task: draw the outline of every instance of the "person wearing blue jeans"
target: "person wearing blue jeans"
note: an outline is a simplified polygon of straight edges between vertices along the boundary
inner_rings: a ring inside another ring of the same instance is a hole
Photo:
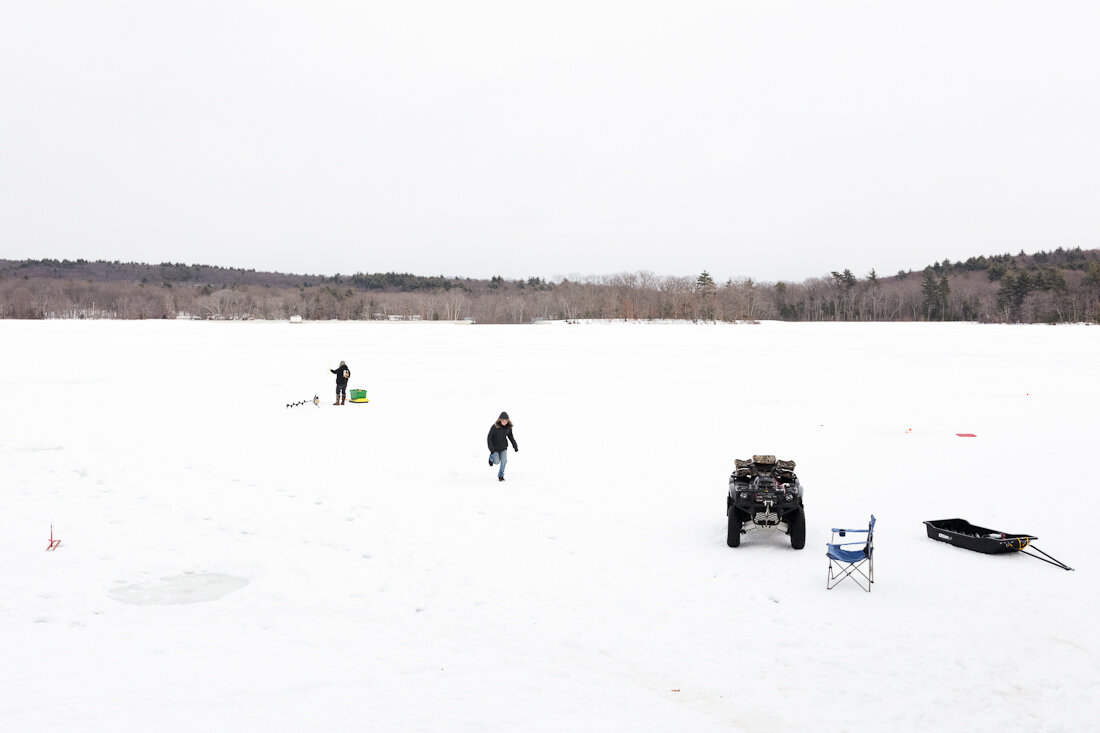
[[[507,452],[509,440],[514,450],[518,453],[518,445],[512,433],[513,424],[506,412],[502,412],[497,420],[490,429],[487,440],[490,453],[489,460],[489,466],[499,465],[498,481],[505,481],[504,473],[507,462]]]

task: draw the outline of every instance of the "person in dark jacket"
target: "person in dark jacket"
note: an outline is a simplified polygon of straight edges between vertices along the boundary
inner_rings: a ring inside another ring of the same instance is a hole
[[[490,429],[487,440],[490,453],[489,460],[489,466],[499,465],[498,480],[502,482],[505,480],[504,474],[507,461],[507,450],[509,441],[516,452],[518,452],[518,446],[512,432],[513,425],[506,411],[502,412],[497,420]]]
[[[329,371],[336,375],[336,400],[333,405],[343,405],[346,401],[346,390],[348,381],[350,378],[350,370],[347,366],[345,361],[342,360],[339,367]]]

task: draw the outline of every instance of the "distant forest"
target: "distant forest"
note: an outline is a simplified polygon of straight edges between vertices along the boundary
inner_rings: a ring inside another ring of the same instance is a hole
[[[0,318],[34,319],[57,318],[158,319],[179,317],[216,320],[285,319],[298,314],[306,319],[366,319],[473,320],[483,323],[522,323],[537,319],[686,319],[700,322],[772,319],[795,321],[969,321],[1010,323],[1100,322],[1100,250],[1058,249],[1053,251],[973,257],[963,262],[938,261],[920,270],[882,276],[873,270],[860,276],[847,269],[799,282],[759,282],[746,278],[717,282],[707,271],[691,277],[658,276],[650,272],[634,272],[554,282],[535,277],[524,280],[482,279],[386,273],[323,276],[286,274],[178,263],[149,264],[77,260],[0,260]]]

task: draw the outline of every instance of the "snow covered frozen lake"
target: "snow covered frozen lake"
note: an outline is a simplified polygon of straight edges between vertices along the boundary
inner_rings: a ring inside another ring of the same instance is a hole
[[[607,324],[461,327],[432,323],[0,322],[0,477],[3,592],[0,596],[0,731],[692,731],[1086,731],[1100,720],[1100,644],[1096,545],[1100,327],[948,324]],[[806,491],[807,547],[795,552],[781,535],[748,534],[737,550],[725,547],[725,494],[733,460],[757,452],[795,460]],[[1078,569],[1070,573],[1020,555],[984,556],[929,540],[921,521],[954,517],[1040,538],[1036,545]],[[870,595],[848,582],[826,592],[824,546],[832,526],[863,527],[876,514],[876,582]],[[486,433],[501,409],[511,413],[521,452],[511,454],[505,484],[486,463]],[[333,408],[333,369],[343,358],[372,402]],[[322,405],[285,408],[317,393]],[[46,553],[51,523],[61,546]]]

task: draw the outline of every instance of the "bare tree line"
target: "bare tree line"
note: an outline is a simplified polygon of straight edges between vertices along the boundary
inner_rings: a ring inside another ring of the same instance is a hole
[[[643,271],[550,282],[535,278],[513,281],[495,277],[488,281],[414,278],[413,291],[364,290],[363,283],[405,283],[404,276],[313,277],[288,286],[295,277],[279,274],[276,283],[200,284],[189,279],[154,283],[112,278],[101,281],[29,274],[10,268],[0,272],[0,318],[96,318],[141,319],[185,317],[216,320],[285,319],[298,314],[308,320],[356,320],[398,318],[429,320],[475,320],[482,323],[522,323],[537,319],[683,319],[697,321],[726,321],[772,319],[811,321],[886,321],[965,320],[987,322],[1100,322],[1100,252],[1074,250],[1072,262],[1047,265],[1040,255],[975,259],[976,264],[937,263],[920,273],[902,272],[892,277],[880,277],[873,271],[859,278],[847,270],[797,283],[755,281],[747,277],[718,283],[706,272],[694,277],[660,276]]]

